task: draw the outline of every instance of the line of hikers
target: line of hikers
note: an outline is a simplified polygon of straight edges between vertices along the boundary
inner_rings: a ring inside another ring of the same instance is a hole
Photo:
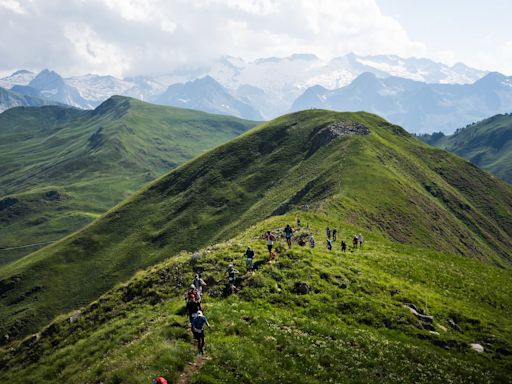
[[[210,326],[201,306],[203,289],[207,283],[197,274],[196,274],[186,294],[186,306],[192,333],[197,342],[198,352],[204,355],[205,335],[205,326]],[[313,234],[302,233],[294,238],[294,231],[289,224],[283,230],[285,239],[289,249],[292,247],[292,239],[296,240],[300,246],[305,246],[308,241],[311,248],[315,248],[315,240]],[[225,272],[227,277],[227,290],[228,294],[232,294],[238,291],[236,274],[240,273],[231,262]],[[277,255],[274,245],[278,237],[269,230],[262,237],[266,242],[269,255],[269,262],[273,262],[276,259]],[[249,272],[254,272],[254,264],[255,252],[249,245],[243,256],[245,257],[247,270]],[[337,230],[326,227],[327,247],[328,250],[332,250],[332,243],[337,240]],[[363,247],[364,241],[363,236],[361,234],[353,236],[352,244],[354,249]],[[341,242],[341,252],[347,251],[347,244],[343,239]],[[300,227],[300,219],[297,217],[297,223]]]

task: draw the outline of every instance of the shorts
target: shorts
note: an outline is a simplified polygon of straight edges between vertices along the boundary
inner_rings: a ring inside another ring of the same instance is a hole
[[[204,331],[200,332],[193,331],[193,336],[195,340],[205,339],[204,338]]]
[[[271,252],[273,247],[273,244],[267,244],[268,251]]]

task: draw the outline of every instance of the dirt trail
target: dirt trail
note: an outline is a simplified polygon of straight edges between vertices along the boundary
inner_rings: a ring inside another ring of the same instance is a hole
[[[198,355],[193,363],[189,365],[188,366],[185,370],[180,376],[177,381],[177,384],[188,384],[190,381],[194,373],[201,369],[202,367],[206,362],[206,361],[210,359],[203,355]]]

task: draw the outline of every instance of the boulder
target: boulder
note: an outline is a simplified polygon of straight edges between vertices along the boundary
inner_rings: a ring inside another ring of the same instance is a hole
[[[472,349],[477,352],[480,353],[484,352],[484,348],[481,344],[475,343],[471,343],[473,344],[470,344],[471,349]]]
[[[453,329],[459,332],[462,332],[462,329],[451,319],[448,320],[448,325]]]

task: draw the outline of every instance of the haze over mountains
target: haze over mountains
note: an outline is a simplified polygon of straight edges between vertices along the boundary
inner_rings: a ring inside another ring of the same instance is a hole
[[[63,78],[54,72],[46,70],[38,74],[25,71],[19,71],[0,80],[0,86],[21,93],[82,108],[93,108],[114,94],[125,95],[152,102],[236,116],[248,119],[269,119],[290,111],[319,107],[343,110],[348,105],[351,110],[365,110],[379,114],[388,104],[393,107],[385,117],[413,132],[430,132],[442,130],[448,133],[458,127],[497,113],[503,113],[502,106],[509,102],[512,91],[509,77],[475,84],[488,73],[460,64],[449,66],[426,59],[402,58],[390,55],[361,56],[350,54],[327,61],[310,54],[296,54],[285,58],[272,57],[247,62],[239,58],[223,57],[201,67],[183,68],[158,76],[139,76],[121,79],[110,76],[88,75]],[[369,94],[362,94],[358,86],[361,82],[352,83],[359,75],[371,72],[379,84],[374,85]],[[474,92],[476,88],[484,92],[486,97],[475,97]],[[343,101],[336,100],[336,95],[343,95]],[[9,107],[0,103],[0,111]],[[433,116],[425,116],[430,111],[434,112]],[[403,100],[412,100],[408,105]]]

